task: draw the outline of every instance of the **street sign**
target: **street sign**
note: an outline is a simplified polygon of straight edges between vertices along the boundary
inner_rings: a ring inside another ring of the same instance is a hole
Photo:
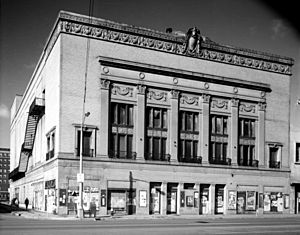
[[[83,183],[84,181],[84,174],[82,173],[78,173],[77,176],[77,182],[79,183]]]

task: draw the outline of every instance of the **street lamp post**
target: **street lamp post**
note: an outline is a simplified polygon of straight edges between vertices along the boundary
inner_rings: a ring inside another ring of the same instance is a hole
[[[83,184],[84,180],[83,167],[83,131],[85,119],[87,117],[90,115],[90,112],[85,112],[87,113],[84,113],[82,120],[80,136],[80,158],[79,173],[77,176],[77,180],[79,183],[79,205],[77,210],[79,219],[80,218],[83,218]]]

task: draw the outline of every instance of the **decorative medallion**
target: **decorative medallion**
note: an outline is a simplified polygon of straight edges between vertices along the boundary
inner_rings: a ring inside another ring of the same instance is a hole
[[[139,78],[143,80],[145,78],[145,74],[141,72],[140,74],[139,72]]]
[[[103,72],[106,74],[110,73],[109,72],[109,68],[107,67],[103,67]]]
[[[204,83],[204,87],[205,89],[209,89],[209,83]]]

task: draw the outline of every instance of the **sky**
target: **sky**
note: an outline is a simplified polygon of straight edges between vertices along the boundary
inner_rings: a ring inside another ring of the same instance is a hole
[[[275,1],[261,0],[126,0],[94,0],[93,16],[121,23],[138,26],[165,32],[166,28],[170,27],[174,30],[185,32],[190,28],[195,26],[200,29],[201,34],[220,44],[233,46],[261,51],[293,58],[295,63],[292,69],[293,74],[291,78],[292,86],[291,104],[293,113],[292,118],[292,123],[300,122],[300,105],[296,104],[300,96],[300,27],[296,19],[298,7],[295,0]],[[10,120],[10,109],[16,94],[23,94],[36,66],[60,10],[68,11],[88,15],[89,9],[89,0],[0,0],[0,104],[0,148],[9,148]]]

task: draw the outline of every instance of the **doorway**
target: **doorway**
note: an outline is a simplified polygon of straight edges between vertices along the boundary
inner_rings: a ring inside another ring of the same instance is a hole
[[[168,183],[167,188],[167,214],[176,214],[177,212],[177,190],[178,184],[176,183]]]

